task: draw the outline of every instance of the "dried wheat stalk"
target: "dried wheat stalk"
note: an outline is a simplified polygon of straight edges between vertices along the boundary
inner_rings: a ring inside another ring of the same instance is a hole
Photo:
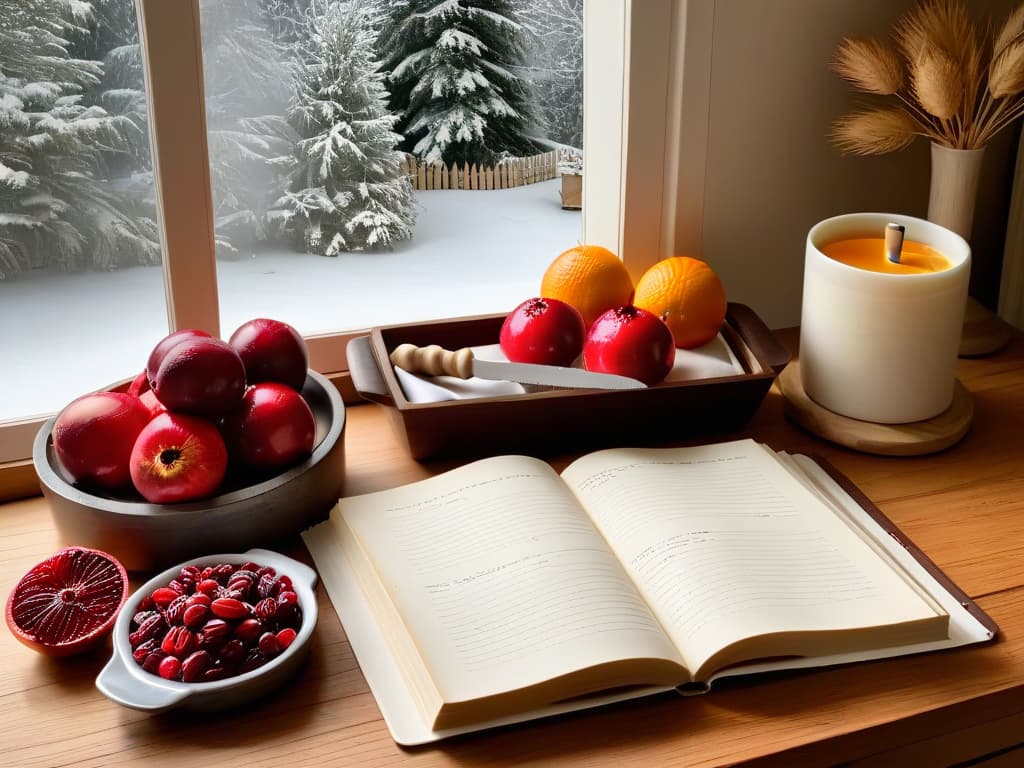
[[[895,46],[871,39],[845,38],[840,44],[831,67],[857,90],[875,96],[895,98],[901,104],[895,109],[863,109],[839,119],[833,128],[832,138],[842,151],[860,154],[877,154],[904,148],[919,134],[951,148],[978,148],[1024,113],[1024,1],[1011,13],[993,36],[990,27],[983,41],[960,0],[925,0],[895,22],[893,33]]]

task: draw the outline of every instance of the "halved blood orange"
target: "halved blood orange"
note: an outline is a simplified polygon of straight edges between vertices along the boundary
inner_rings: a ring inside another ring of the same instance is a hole
[[[129,584],[125,568],[112,556],[101,551],[79,547],[67,547],[39,563],[23,576],[9,596],[6,604],[5,617],[8,627],[17,639],[34,650],[50,656],[66,656],[90,650],[111,631],[120,608],[128,594]]]

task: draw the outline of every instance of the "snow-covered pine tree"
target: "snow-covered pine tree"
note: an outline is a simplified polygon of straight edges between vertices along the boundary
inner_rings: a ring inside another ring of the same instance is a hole
[[[116,188],[131,196],[132,202],[144,203],[150,218],[156,220],[155,197],[142,57],[134,0],[90,0],[93,12],[86,34],[73,37],[69,51],[72,57],[102,62],[103,74],[100,83],[83,94],[83,103],[99,105],[111,114],[129,118],[140,129],[127,137],[128,145],[100,152],[97,157],[105,169],[105,174]]]
[[[290,191],[278,201],[287,228],[310,250],[332,256],[344,251],[380,248],[411,237],[415,214],[411,186],[402,171],[403,154],[395,148],[402,137],[393,132],[395,117],[386,111],[387,93],[373,53],[378,17],[372,6],[355,2],[314,3],[307,17],[307,29],[301,47],[301,61],[288,120],[302,137],[296,148]]]
[[[516,70],[529,80],[537,117],[546,138],[553,142],[581,149],[583,140],[583,0],[516,0],[516,15],[527,33],[527,53],[524,67]]]
[[[511,13],[511,3],[504,0],[409,0],[394,6],[378,48],[386,58],[383,67],[389,74],[392,111],[401,117],[396,129],[405,136],[404,148],[428,162],[492,164],[504,157],[530,155],[540,150],[529,135],[534,126],[525,82],[512,71],[523,64],[524,44],[523,30]]]
[[[284,161],[290,154],[295,138],[288,125],[285,115],[289,99],[288,54],[273,38],[270,29],[271,19],[265,15],[261,0],[200,0],[207,127],[216,246],[219,257],[234,256],[268,238],[265,215],[280,190],[280,178]]]
[[[111,268],[123,265],[159,263],[160,255],[158,232],[152,220],[124,206],[127,200],[110,188],[98,152],[127,147],[140,129],[129,117],[110,114],[99,105],[86,103],[82,95],[100,84],[104,72],[101,62],[73,58],[69,52],[71,38],[87,33],[91,7],[76,0],[21,0],[0,4],[0,276],[39,267],[55,266],[62,269]]]

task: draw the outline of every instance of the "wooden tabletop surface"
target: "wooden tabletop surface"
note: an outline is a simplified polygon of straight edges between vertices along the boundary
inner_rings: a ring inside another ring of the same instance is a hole
[[[58,662],[33,654],[0,629],[0,766],[296,766],[300,765],[423,766],[615,765],[620,766],[816,765],[889,766],[949,765],[987,754],[986,766],[1024,765],[1024,338],[1016,337],[1008,348],[986,358],[960,360],[957,373],[975,400],[973,428],[958,445],[934,456],[884,459],[832,446],[801,431],[783,417],[781,396],[773,389],[746,429],[720,438],[751,436],[777,449],[822,454],[854,482],[998,622],[1003,634],[994,644],[723,685],[705,696],[681,698],[673,694],[463,737],[410,751],[391,741],[330,603],[320,589],[320,616],[309,661],[290,685],[244,709],[217,714],[170,713],[153,716],[120,707],[104,698],[93,683],[109,654],[109,643],[93,655]],[[454,466],[454,461],[419,464],[408,458],[381,405],[349,407],[346,440],[345,494],[357,494],[412,481]],[[0,504],[0,586],[4,596],[31,566],[61,546],[43,498]],[[296,539],[277,548],[309,562],[304,546]],[[573,457],[554,460],[559,467]]]

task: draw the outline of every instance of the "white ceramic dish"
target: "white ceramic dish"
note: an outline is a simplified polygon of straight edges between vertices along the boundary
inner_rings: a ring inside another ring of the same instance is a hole
[[[244,553],[214,555],[188,560],[170,568],[155,576],[132,593],[122,607],[113,630],[113,656],[96,678],[96,686],[107,698],[126,707],[154,713],[178,707],[207,711],[237,706],[275,689],[294,675],[307,654],[318,614],[315,590],[317,575],[310,567],[293,559],[269,550],[253,549]],[[274,568],[278,574],[290,576],[302,613],[302,624],[294,641],[285,651],[262,666],[249,672],[213,682],[187,683],[167,680],[146,671],[133,660],[129,639],[130,623],[144,597],[176,576],[184,565],[194,564],[201,567],[222,563],[240,564],[249,561]]]

